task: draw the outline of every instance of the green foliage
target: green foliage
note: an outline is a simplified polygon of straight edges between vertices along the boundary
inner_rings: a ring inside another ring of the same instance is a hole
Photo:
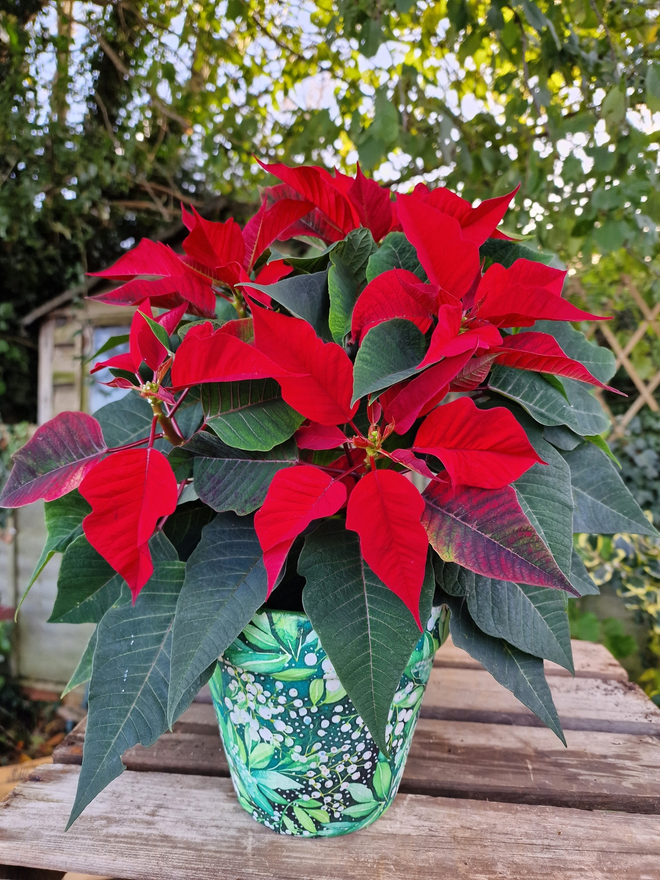
[[[424,336],[411,321],[395,318],[372,327],[364,337],[355,360],[353,402],[369,393],[378,392],[413,375],[424,354],[425,341]]]
[[[621,477],[640,506],[653,512],[655,522],[660,522],[660,415],[645,407],[629,424],[625,436],[612,444],[612,450],[621,464]]]

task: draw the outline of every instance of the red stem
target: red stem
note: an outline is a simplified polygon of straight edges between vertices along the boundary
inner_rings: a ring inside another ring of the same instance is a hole
[[[148,448],[151,449],[154,444],[156,431],[156,427],[158,424],[158,419],[155,415],[152,422],[148,443]]]
[[[190,390],[190,387],[186,387],[183,391],[179,399],[178,399],[169,413],[170,419],[174,415],[185,398]]]
[[[112,453],[125,450],[134,448],[144,444],[148,442],[150,438],[143,438],[143,439],[127,444],[115,447],[110,448],[106,451],[109,453]],[[159,439],[165,435],[161,433],[154,435],[154,440]]]

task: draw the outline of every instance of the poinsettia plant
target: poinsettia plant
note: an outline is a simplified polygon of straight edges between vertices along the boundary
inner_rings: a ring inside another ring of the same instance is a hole
[[[84,762],[72,820],[121,769],[124,749],[153,743],[189,704],[220,656],[263,605],[306,610],[345,690],[381,746],[392,697],[433,602],[448,607],[453,641],[467,650],[561,737],[559,720],[543,675],[543,657],[572,670],[566,599],[596,590],[573,548],[573,531],[655,533],[621,480],[602,436],[610,423],[592,389],[606,389],[615,369],[612,353],[588,341],[571,323],[598,320],[561,296],[566,274],[498,229],[516,191],[473,205],[446,189],[419,185],[409,194],[392,194],[367,177],[278,164],[263,166],[282,182],[265,191],[259,210],[244,228],[182,211],[187,231],[182,254],[148,239],[97,275],[122,283],[95,298],[134,308],[127,352],[96,363],[91,373],[107,367],[126,396],[91,415],[67,411],[41,427],[19,453],[0,501],[9,508],[45,499],[48,540],[34,578],[56,551],[63,555],[52,622],[93,622],[98,625],[70,687],[91,678]],[[274,244],[296,238],[310,245],[304,257],[280,254]]]

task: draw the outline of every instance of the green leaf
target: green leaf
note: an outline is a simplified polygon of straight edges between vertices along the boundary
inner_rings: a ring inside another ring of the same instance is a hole
[[[572,567],[570,580],[572,584],[580,594],[580,596],[591,595],[600,595],[600,590],[589,574],[581,558],[574,548],[572,559]]]
[[[610,349],[596,344],[588,340],[584,334],[573,328],[568,322],[538,321],[529,329],[536,332],[542,332],[553,336],[567,356],[582,363],[599,381],[606,383],[610,381],[616,372],[616,363],[614,354]]]
[[[309,694],[311,702],[315,706],[320,703],[324,696],[325,686],[323,679],[315,679],[310,683],[309,690]]]
[[[652,113],[660,112],[660,62],[650,63],[647,69],[646,78],[646,102],[647,106]]]
[[[358,297],[367,283],[366,272],[371,255],[378,250],[370,230],[361,227],[350,232],[344,241],[339,243],[330,255],[331,265],[328,276],[328,285],[330,301],[329,325],[333,340],[341,346],[345,335],[350,329],[352,311]]]
[[[606,123],[608,130],[615,132],[624,120],[626,115],[626,97],[624,92],[621,87],[615,85],[608,92],[602,102],[601,107],[601,114]]]
[[[328,338],[328,275],[326,271],[309,274],[295,275],[287,277],[273,284],[265,285],[260,285],[251,281],[244,283],[246,287],[257,289],[269,295],[274,301],[283,306],[292,314],[308,322],[314,329],[319,337]]]
[[[171,672],[170,711],[196,678],[221,655],[250,621],[267,596],[267,577],[262,558],[262,552],[251,518],[240,518],[231,513],[224,513],[217,516],[202,532],[202,539],[186,564],[185,579],[177,607],[174,625]]]
[[[365,785],[361,783],[348,783],[348,790],[352,798],[359,803],[371,803],[373,807],[374,797],[372,791]]]
[[[479,629],[469,614],[463,600],[441,592],[441,599],[451,610],[450,631],[454,644],[465,651],[482,665],[502,685],[535,714],[566,744],[557,712],[543,670],[543,660],[522,651],[504,641],[486,634]]]
[[[151,408],[147,401],[130,390],[125,397],[101,407],[94,415],[101,427],[105,442],[109,448],[120,446],[148,437],[150,432],[153,416]]]
[[[427,276],[419,260],[415,249],[402,232],[392,232],[387,235],[379,248],[370,257],[367,265],[366,274],[367,281],[371,281],[380,274],[395,268],[401,268],[412,272],[418,276],[421,281],[427,281]]]
[[[537,453],[546,464],[537,463],[513,484],[522,508],[535,530],[550,550],[559,567],[566,575],[570,575],[573,544],[572,536],[573,500],[570,469],[561,454],[541,437],[540,432],[532,431],[528,436]]]
[[[56,552],[64,552],[71,543],[82,534],[82,519],[91,512],[91,507],[76,489],[56,500],[45,503],[44,508],[47,537],[46,543],[17,608],[17,613],[31,588],[47,564]]]
[[[83,363],[87,364],[94,360],[99,356],[121,345],[125,345],[129,342],[130,338],[129,334],[122,334],[109,337],[106,341],[95,353],[84,359]]]
[[[312,833],[316,832],[316,827],[311,817],[297,804],[293,806],[293,811],[299,823],[308,831]]]
[[[262,504],[273,476],[277,471],[294,465],[297,460],[297,448],[293,439],[267,452],[254,452],[234,449],[209,432],[200,432],[184,445],[175,448],[170,455],[170,462],[178,480],[187,475],[187,467],[192,459],[194,467],[194,485],[199,498],[216,511],[233,510],[240,515],[245,515],[257,509]]]
[[[373,781],[374,791],[379,799],[383,799],[389,795],[392,773],[388,762],[379,760],[375,769]]]
[[[413,375],[424,356],[425,348],[425,337],[413,323],[404,319],[393,319],[372,327],[367,333],[358,351],[354,366],[354,384],[353,403],[367,394],[380,391]]]
[[[607,456],[592,444],[585,444],[564,456],[571,470],[575,507],[573,527],[574,532],[601,534],[629,533],[659,537],[658,533],[647,519]]]
[[[91,678],[93,661],[97,640],[97,629],[95,629],[90,638],[77,667],[63,691],[60,698],[62,698],[80,685],[86,683]]]
[[[82,766],[76,796],[67,827],[71,825],[93,798],[126,769],[120,759],[125,750],[139,743],[146,747],[152,745],[167,729],[166,713],[172,626],[177,599],[183,580],[185,564],[164,557],[171,555],[163,547],[165,540],[162,536],[151,545],[154,560],[154,573],[140,593],[134,606],[128,603],[110,609],[97,627],[97,643],[90,684],[89,707]]]
[[[170,352],[170,342],[169,337],[164,327],[163,327],[154,320],[142,312],[138,309],[139,314],[144,318],[156,339],[163,345],[168,352]]]
[[[492,263],[498,263],[508,268],[518,259],[525,259],[548,264],[554,259],[554,255],[541,253],[516,242],[499,239],[489,238],[479,247],[481,258],[487,258]]]
[[[289,439],[303,422],[304,418],[282,399],[280,387],[275,380],[267,379],[218,384],[203,386],[204,406],[209,426],[228,446],[251,451],[268,451]]]
[[[538,422],[543,425],[565,425],[582,436],[587,435],[600,434],[609,427],[610,423],[599,402],[587,389],[583,384],[569,379],[561,379],[568,400],[539,374],[497,365],[491,372],[488,385],[490,389],[518,403]]]
[[[57,585],[57,595],[52,613],[49,619],[50,623],[80,623],[91,622],[98,623],[107,611],[120,597],[124,580],[100,555],[91,545],[84,535],[80,535],[67,549],[62,560]]]
[[[583,442],[583,438],[576,434],[565,426],[560,425],[558,426],[546,426],[543,430],[543,435],[545,439],[557,448],[565,451],[569,451],[575,448]]]
[[[173,514],[168,517],[163,528],[164,533],[176,549],[179,559],[184,562],[188,560],[201,538],[203,528],[215,517],[216,513],[206,505],[198,501],[194,501],[183,504],[179,504]]]
[[[327,521],[305,538],[305,544],[298,563],[298,571],[306,580],[303,596],[303,605],[340,680],[380,749],[387,753],[386,725],[393,697],[420,634],[414,619],[402,601],[380,581],[362,559],[358,536],[346,530],[342,521]],[[423,620],[428,620],[433,592],[432,568],[429,564],[424,584],[420,613]]]
[[[621,465],[604,438],[600,435],[594,435],[592,436],[585,436],[583,439],[595,445],[601,451],[621,470]]]

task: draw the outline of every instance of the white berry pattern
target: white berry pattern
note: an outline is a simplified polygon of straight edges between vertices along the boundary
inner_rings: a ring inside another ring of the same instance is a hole
[[[256,820],[279,833],[304,836],[334,836],[357,830],[375,821],[393,801],[400,782],[435,652],[446,636],[446,617],[438,607],[432,614],[404,672],[392,704],[387,729],[389,758],[377,749],[366,726],[344,690],[306,615],[290,612],[267,611],[257,614],[219,661],[210,685],[225,751],[239,802]]]

